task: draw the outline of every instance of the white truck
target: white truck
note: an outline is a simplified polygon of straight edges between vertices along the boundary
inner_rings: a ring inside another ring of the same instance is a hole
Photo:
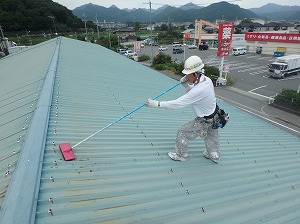
[[[269,73],[270,77],[279,78],[284,78],[288,76],[293,75],[300,74],[300,55],[288,55],[290,56],[285,56],[277,58],[277,60],[269,65]]]

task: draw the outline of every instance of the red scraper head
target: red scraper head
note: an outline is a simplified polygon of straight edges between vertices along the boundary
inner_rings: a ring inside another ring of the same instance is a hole
[[[72,148],[70,144],[68,143],[61,143],[63,144],[59,144],[59,147],[65,160],[67,161],[72,160],[74,160],[76,157],[73,151],[72,152]]]

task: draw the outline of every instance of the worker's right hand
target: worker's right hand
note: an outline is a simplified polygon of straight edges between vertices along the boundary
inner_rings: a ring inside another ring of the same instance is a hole
[[[180,79],[181,84],[185,87],[188,87],[188,81],[186,77],[186,75],[184,76]]]
[[[144,103],[146,107],[148,107],[157,108],[159,105],[158,101],[154,100],[153,100],[149,98],[149,99],[144,102],[146,103]]]

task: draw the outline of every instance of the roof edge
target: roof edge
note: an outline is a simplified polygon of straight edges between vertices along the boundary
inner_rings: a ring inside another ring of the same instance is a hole
[[[56,39],[56,46],[47,70],[43,86],[32,120],[22,147],[19,160],[16,168],[11,180],[5,196],[0,215],[0,223],[34,223],[37,204],[38,194],[40,183],[40,179],[45,147],[46,138],[54,85],[55,78],[58,65],[58,61],[60,49],[61,38],[60,37]]]

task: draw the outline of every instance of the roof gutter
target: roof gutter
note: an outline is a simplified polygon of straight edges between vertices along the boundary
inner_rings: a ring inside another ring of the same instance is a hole
[[[11,180],[0,212],[0,224],[25,223],[27,224],[35,222],[35,216],[37,205],[40,182],[41,173],[43,162],[45,145],[51,104],[55,78],[57,70],[60,48],[61,39],[60,37],[56,39],[56,47],[52,56],[45,78],[41,92],[32,120],[22,147],[21,149],[18,163]]]

